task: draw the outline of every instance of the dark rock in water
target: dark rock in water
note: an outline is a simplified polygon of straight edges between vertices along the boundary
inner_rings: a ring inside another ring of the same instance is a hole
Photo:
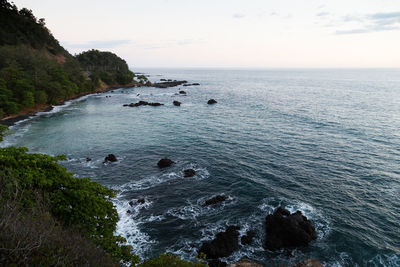
[[[160,79],[160,81],[168,81],[165,79]]]
[[[309,259],[305,260],[301,262],[296,263],[296,264],[292,266],[295,267],[324,267],[318,260],[314,259]]]
[[[130,201],[129,204],[130,206],[134,206],[134,202],[132,201]]]
[[[170,166],[175,162],[167,158],[164,158],[160,160],[157,164],[159,168],[165,168]]]
[[[127,210],[127,213],[130,214],[131,214],[131,210]]]
[[[86,158],[86,162],[90,162],[92,159],[88,157]]]
[[[197,83],[193,83],[189,84],[190,83],[186,84],[183,84],[183,86],[198,86],[201,84]]]
[[[241,244],[244,245],[248,245],[252,243],[253,239],[256,235],[256,232],[251,230],[250,230],[246,232],[246,235],[242,236],[241,239]]]
[[[208,265],[210,267],[226,267],[227,265],[227,263],[223,262],[218,259],[214,259],[210,261],[209,260]]]
[[[212,99],[210,99],[210,101],[209,99],[207,103],[210,104],[215,104],[218,102],[216,100]]]
[[[109,162],[107,161],[112,162],[116,162],[117,160],[116,156],[113,154],[109,154],[106,158],[105,156],[104,162]]]
[[[180,106],[181,104],[181,102],[177,101],[173,101],[173,105],[176,106]]]
[[[196,173],[196,171],[192,169],[187,169],[185,170],[184,171],[184,177],[193,177]]]
[[[180,93],[178,94],[186,94],[186,92],[182,90],[178,92]]]
[[[137,201],[138,204],[144,204],[145,203],[145,199],[143,198],[139,199]]]
[[[46,107],[43,111],[44,112],[48,112],[52,110],[53,110],[54,107],[52,106],[48,106],[50,107]]]
[[[153,83],[152,86],[158,88],[165,88],[178,86],[184,84],[188,82],[186,81],[175,81],[170,80],[166,81],[157,83]]]
[[[235,263],[229,264],[228,267],[263,267],[263,265],[256,263],[248,259],[244,259],[246,258],[242,259]]]
[[[227,198],[227,196],[222,195],[218,195],[214,197],[208,200],[207,199],[203,205],[204,206],[212,205],[226,200]]]
[[[304,246],[308,245],[311,241],[316,239],[317,235],[316,234],[315,229],[311,223],[306,217],[302,215],[301,211],[297,211],[291,215],[289,211],[283,208],[279,207],[273,214],[269,214],[266,218],[266,230],[267,234],[266,239],[266,248],[271,250],[275,250],[286,247],[293,247]]]
[[[239,233],[238,231],[240,228],[236,226],[229,226],[225,232],[221,232],[217,234],[215,239],[210,242],[204,242],[198,253],[202,253],[206,254],[207,259],[216,259],[222,257],[226,257],[230,255],[235,251],[239,249],[239,245],[238,241]]]
[[[155,102],[156,103],[153,103],[145,101],[139,101],[138,103],[124,104],[123,105],[124,107],[128,106],[131,107],[146,106],[146,105],[151,106],[159,106],[163,105],[163,104]]]

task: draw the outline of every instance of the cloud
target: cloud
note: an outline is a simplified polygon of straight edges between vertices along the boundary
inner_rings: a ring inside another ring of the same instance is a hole
[[[342,21],[346,23],[358,23],[359,26],[355,28],[342,30],[337,30],[335,34],[360,34],[374,32],[387,31],[396,30],[400,30],[400,12],[389,12],[385,13],[376,13],[365,15],[359,16],[349,15],[342,17]]]
[[[320,12],[316,14],[316,16],[321,17],[327,16],[331,14],[328,12]]]
[[[244,14],[240,13],[235,13],[234,15],[233,13],[233,18],[238,19],[244,18],[246,16]]]
[[[278,16],[278,13],[276,12],[272,12],[271,11],[270,16]]]
[[[131,40],[98,40],[94,41],[90,41],[85,43],[71,43],[65,42],[65,46],[69,48],[76,48],[89,49],[94,48],[99,49],[110,48],[114,48],[118,46],[131,43]]]

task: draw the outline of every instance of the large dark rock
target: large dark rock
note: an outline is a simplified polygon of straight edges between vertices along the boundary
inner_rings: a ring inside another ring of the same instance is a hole
[[[193,169],[187,169],[185,170],[184,171],[184,177],[193,177],[196,173],[197,172]]]
[[[217,102],[217,101],[213,99],[209,99],[211,100],[208,100],[207,104],[216,104]]]
[[[227,196],[223,195],[218,195],[214,197],[205,201],[205,204],[204,202],[203,206],[207,206],[215,204],[226,200],[227,198]]]
[[[140,101],[136,103],[126,104],[122,105],[125,107],[127,106],[131,107],[146,106],[146,105],[151,106],[160,106],[165,104],[157,103],[158,102],[153,103],[145,101]]]
[[[153,83],[152,85],[153,87],[162,88],[174,87],[177,86],[187,83],[187,81],[173,81],[170,80],[166,81],[157,83]]]
[[[164,158],[160,160],[157,164],[159,168],[165,168],[170,166],[175,162],[167,158]]]
[[[208,264],[209,267],[226,267],[227,265],[227,263],[225,262],[223,262],[218,259],[213,259],[209,261]]]
[[[253,239],[256,235],[256,232],[251,230],[250,230],[246,232],[246,235],[242,236],[241,239],[241,244],[244,245],[248,245],[252,243]]]
[[[225,232],[221,232],[216,235],[215,239],[210,242],[204,242],[198,253],[202,253],[206,254],[207,259],[216,259],[222,257],[226,257],[230,255],[239,248],[238,238],[240,233],[238,231],[240,228],[236,226],[229,226]]]
[[[317,237],[315,229],[311,223],[306,217],[302,215],[301,211],[297,211],[291,215],[289,211],[283,208],[279,207],[273,214],[269,214],[266,218],[266,248],[272,250],[276,250],[282,248],[293,247],[306,246],[313,240]]]
[[[173,101],[173,105],[176,106],[180,106],[181,104],[181,102],[177,101]]]
[[[116,162],[117,160],[116,156],[114,154],[110,154],[106,156],[104,160],[104,162]]]

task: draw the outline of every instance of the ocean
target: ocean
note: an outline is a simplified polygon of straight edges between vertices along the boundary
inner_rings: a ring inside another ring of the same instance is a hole
[[[28,147],[30,151],[54,155],[65,154],[68,159],[61,164],[80,177],[89,177],[102,184],[120,191],[114,202],[120,215],[117,233],[126,237],[134,252],[142,258],[149,258],[164,252],[179,253],[185,260],[195,257],[203,242],[213,239],[216,233],[224,230],[229,225],[239,225],[241,235],[248,230],[256,230],[257,236],[251,245],[242,247],[223,261],[233,262],[244,257],[266,264],[288,265],[307,258],[316,258],[326,266],[400,266],[400,69],[270,69],[260,70],[176,69],[137,69],[154,81],[165,79],[186,80],[190,83],[200,83],[200,86],[182,86],[164,89],[148,87],[120,89],[105,93],[86,96],[19,123],[11,129],[15,134],[6,137],[1,146],[15,145]],[[307,247],[293,250],[269,251],[263,247],[265,240],[265,217],[279,206],[283,206],[293,212],[299,210],[312,221],[319,237]],[[163,102],[164,106],[123,107],[123,105],[140,101]],[[205,200],[220,194],[227,196],[227,200],[219,204],[203,207]],[[163,156],[171,159],[177,163],[167,169],[159,169],[156,164]],[[104,157],[111,153],[115,154],[119,162],[103,164]],[[189,168],[197,170],[195,177],[183,178],[183,170]],[[131,207],[128,202],[143,198],[145,202]],[[207,101],[212,98],[219,103],[207,106]],[[180,107],[172,105],[174,99],[183,103]],[[186,95],[176,94],[181,90],[186,91]]]

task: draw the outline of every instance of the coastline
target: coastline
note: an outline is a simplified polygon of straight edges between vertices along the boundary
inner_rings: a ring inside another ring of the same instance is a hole
[[[17,122],[24,120],[37,115],[37,113],[42,112],[47,112],[52,110],[54,106],[63,105],[65,102],[77,99],[81,97],[93,94],[103,93],[117,89],[122,88],[127,88],[139,86],[138,82],[131,82],[130,84],[124,85],[100,86],[91,92],[87,92],[74,95],[64,100],[56,105],[44,104],[33,106],[35,107],[26,108],[19,112],[20,113],[10,115],[6,117],[0,119],[0,124],[10,127],[10,126],[14,126]]]

